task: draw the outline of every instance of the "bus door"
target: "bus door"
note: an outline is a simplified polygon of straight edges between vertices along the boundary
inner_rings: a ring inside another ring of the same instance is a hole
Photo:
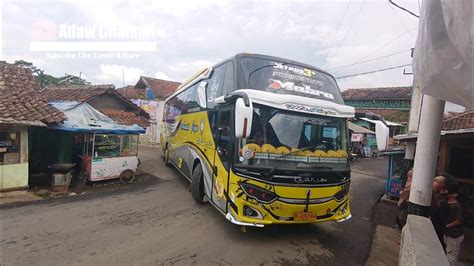
[[[218,114],[217,125],[213,128],[213,132],[216,142],[216,148],[214,152],[214,158],[212,166],[212,187],[211,198],[212,202],[224,212],[227,212],[227,194],[230,170],[230,166],[232,161],[233,151],[232,153],[234,136],[233,131],[233,105],[218,106]]]

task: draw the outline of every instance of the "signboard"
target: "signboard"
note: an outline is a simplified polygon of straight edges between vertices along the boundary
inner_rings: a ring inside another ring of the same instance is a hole
[[[362,142],[364,138],[364,134],[360,133],[353,133],[351,136],[351,142]]]

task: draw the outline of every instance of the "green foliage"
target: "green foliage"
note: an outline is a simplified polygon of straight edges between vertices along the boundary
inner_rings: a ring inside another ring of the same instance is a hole
[[[31,70],[36,79],[37,82],[40,88],[44,88],[48,86],[61,84],[64,85],[90,85],[91,83],[84,79],[80,77],[71,74],[67,74],[67,73],[60,77],[57,77],[44,73],[44,70],[36,68],[33,63],[22,60],[17,60],[12,64],[22,66]]]

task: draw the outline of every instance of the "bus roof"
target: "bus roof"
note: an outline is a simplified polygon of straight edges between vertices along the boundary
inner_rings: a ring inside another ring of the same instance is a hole
[[[198,81],[203,74],[210,68],[214,68],[226,62],[234,59],[238,61],[242,58],[246,57],[250,57],[263,59],[276,61],[286,63],[303,67],[315,70],[322,73],[326,74],[335,79],[332,75],[324,70],[318,68],[307,64],[288,59],[272,56],[260,54],[252,53],[239,53],[235,55],[220,61],[211,67],[204,68],[200,70],[193,75],[189,78],[184,81],[173,94],[168,97],[165,101],[167,101],[175,96],[180,93],[196,81]]]

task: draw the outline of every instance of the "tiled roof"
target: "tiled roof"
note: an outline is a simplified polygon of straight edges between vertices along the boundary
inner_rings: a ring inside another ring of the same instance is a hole
[[[47,101],[38,93],[36,83],[31,71],[26,68],[1,62],[0,67],[0,124],[14,124],[33,125],[44,126],[44,123],[52,123],[64,121],[65,117],[63,113],[57,109],[47,104]]]
[[[456,116],[446,119],[443,121],[442,130],[448,131],[449,130],[470,129],[474,129],[474,111],[466,111]]]
[[[137,106],[127,98],[123,96],[115,89],[114,85],[94,85],[74,86],[68,85],[66,86],[53,86],[43,90],[42,93],[49,102],[58,101],[66,101],[89,102],[96,97],[103,95],[109,95],[113,97],[123,104],[127,109],[126,111],[118,109],[106,107],[100,105],[101,102],[94,101],[93,107],[100,111],[113,120],[120,124],[129,125],[136,124],[144,127],[149,125],[150,115],[144,110]]]
[[[151,87],[151,88],[154,92],[156,98],[163,100],[169,96],[174,92],[175,92],[178,87],[181,84],[178,82],[165,80],[153,78],[149,77],[141,76],[135,87],[145,89],[147,85]]]
[[[114,85],[109,84],[105,85],[61,85],[51,86],[46,88],[41,91],[42,96],[50,102],[57,101],[70,101],[85,102],[97,96],[107,92],[115,89]]]
[[[133,86],[130,85],[125,87],[119,88],[117,90],[121,95],[129,99],[145,99],[147,98],[145,89],[142,89],[136,88]]]
[[[381,100],[390,99],[410,99],[412,92],[412,86],[408,87],[390,87],[368,88],[356,88],[348,89],[342,92],[342,97],[343,95],[344,100],[370,100],[377,99]]]
[[[131,125],[136,124],[142,127],[146,127],[146,126],[150,125],[150,123],[148,119],[141,115],[136,114],[132,112],[126,111],[110,108],[98,108],[98,111],[102,112],[105,115],[122,125]]]
[[[409,119],[409,110],[405,110],[385,109],[360,109],[356,108],[356,112],[369,113],[373,113],[377,114],[381,116],[386,120],[394,122],[403,123],[407,123]]]

